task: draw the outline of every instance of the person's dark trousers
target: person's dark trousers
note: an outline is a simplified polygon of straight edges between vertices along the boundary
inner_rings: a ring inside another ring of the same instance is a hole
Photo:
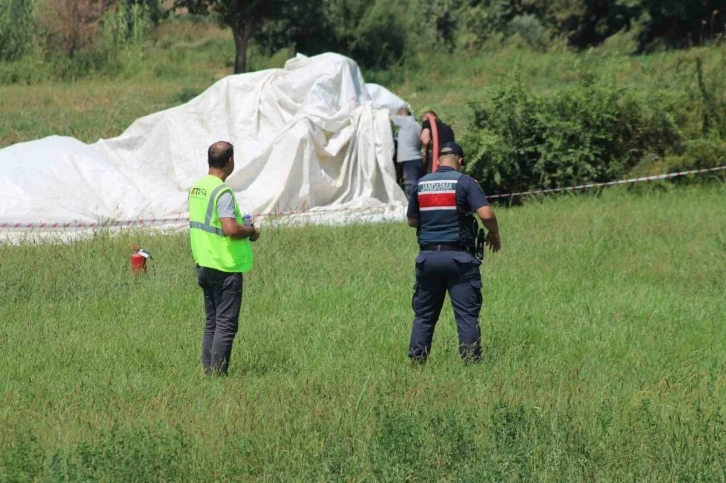
[[[482,305],[482,283],[479,269],[481,262],[468,252],[454,251],[421,251],[416,260],[416,285],[412,304],[415,313],[409,347],[409,356],[413,361],[424,362],[430,353],[435,328],[448,290],[454,312],[458,331],[460,356],[466,361],[478,361],[481,357],[481,333],[478,320]]]
[[[226,374],[229,366],[234,339],[238,329],[238,322],[242,299],[243,285],[243,277],[241,273],[229,273],[210,268],[197,266],[196,270],[198,283],[204,294],[205,316],[205,327],[202,339],[202,353],[201,358],[205,373],[213,373]]]
[[[414,186],[415,186],[422,175],[423,165],[422,159],[415,160],[411,160],[400,163],[402,165],[404,190],[407,197],[409,196]]]

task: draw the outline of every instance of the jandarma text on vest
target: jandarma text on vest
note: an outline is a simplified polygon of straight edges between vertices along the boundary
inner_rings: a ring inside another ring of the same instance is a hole
[[[458,180],[435,180],[433,181],[424,181],[419,183],[418,189],[419,193],[433,192],[448,191],[455,191]]]

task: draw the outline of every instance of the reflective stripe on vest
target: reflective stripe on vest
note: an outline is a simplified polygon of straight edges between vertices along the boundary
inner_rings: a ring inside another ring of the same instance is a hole
[[[452,210],[456,210],[456,188],[458,183],[458,179],[440,179],[432,180],[420,181],[418,185],[419,207],[420,211]]]
[[[190,228],[200,229],[200,230],[220,236],[226,236],[223,229],[214,227],[205,223],[190,221]]]
[[[427,175],[420,179],[418,186],[419,216],[419,225],[418,236],[420,245],[432,245],[441,244],[460,245],[468,249],[473,242],[473,237],[468,236],[469,228],[463,214],[458,211],[456,193],[460,178],[463,176],[459,171],[439,171]]]
[[[222,228],[215,227],[211,225],[211,221],[214,214],[217,196],[223,194],[221,193],[225,188],[229,189],[225,184],[221,184],[213,190],[210,196],[206,211],[204,223],[190,220],[190,229],[193,228],[199,229],[206,232],[218,235],[223,237],[226,236]]]
[[[232,194],[236,221],[242,223],[241,214],[232,190],[218,178],[208,175],[198,181],[189,192],[189,203],[190,235],[192,251],[196,263],[202,266],[212,268],[226,272],[248,272],[252,267],[253,259],[250,241],[246,239],[233,239],[225,235],[217,211],[217,204],[220,196],[227,191]]]

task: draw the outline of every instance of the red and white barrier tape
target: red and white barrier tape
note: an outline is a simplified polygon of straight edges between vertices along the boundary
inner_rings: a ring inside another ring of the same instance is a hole
[[[189,217],[128,220],[110,220],[103,222],[78,222],[74,221],[63,223],[58,222],[22,223],[4,223],[0,224],[1,229],[41,230],[104,228],[148,226],[161,226],[170,224],[189,223]],[[726,170],[726,165],[721,167],[692,170],[600,183],[593,183],[570,187],[538,190],[505,194],[499,194],[487,196],[488,199],[493,199],[536,194],[543,194],[587,189],[592,188],[666,179],[688,175]],[[323,215],[333,213],[349,212],[353,213],[369,211],[371,208],[361,208],[357,209],[338,209],[312,212],[303,210],[271,213],[258,213],[253,217],[266,217],[287,216],[305,214]],[[392,208],[396,206],[387,206],[386,209]]]
[[[188,222],[188,218],[177,218],[143,219],[135,220],[110,220],[106,222],[81,222],[75,221],[63,223],[58,222],[24,223],[4,223],[0,224],[0,228],[25,229],[64,229],[110,227],[124,227],[154,225],[161,225],[182,222]]]
[[[726,170],[726,166],[719,167],[684,171],[658,175],[649,176],[599,183],[593,183],[575,186],[571,187],[548,189],[520,192],[505,194],[499,194],[487,196],[488,199],[504,198],[534,194],[543,194],[581,190],[597,187],[611,186],[625,184],[648,181],[667,179],[683,176],[690,174],[694,174]]]

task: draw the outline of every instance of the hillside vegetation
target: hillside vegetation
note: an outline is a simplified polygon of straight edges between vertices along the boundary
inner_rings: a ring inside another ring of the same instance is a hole
[[[360,64],[368,81],[385,85],[411,103],[416,113],[431,108],[453,125],[467,153],[467,171],[481,181],[486,193],[499,193],[604,181],[629,176],[717,166],[726,163],[726,48],[723,44],[720,2],[675,2],[665,5],[647,0],[609,2],[509,0],[426,2],[368,2],[333,0],[306,2],[275,1],[281,12],[259,23],[246,50],[245,67],[254,70],[280,66],[296,52],[313,53],[331,50],[351,56]],[[6,114],[0,122],[0,146],[52,134],[68,134],[87,141],[116,136],[137,117],[190,100],[239,63],[229,29],[219,29],[213,17],[173,13],[154,0],[123,0],[103,2],[58,0],[0,0],[0,85],[0,107]],[[198,11],[206,13],[204,0],[183,0]]]
[[[495,49],[504,45],[518,45],[541,51],[566,48],[579,50],[603,44],[616,47],[626,54],[652,52],[665,48],[702,46],[720,41],[726,28],[726,0],[687,2],[668,0],[269,0],[262,4],[236,3],[214,0],[0,0],[0,61],[14,62],[30,57],[43,57],[58,68],[56,74],[74,76],[118,65],[118,52],[138,49],[141,36],[151,27],[183,19],[199,22],[209,18],[246,37],[239,45],[243,49],[252,43],[269,52],[289,47],[307,55],[333,50],[354,58],[364,67],[382,69],[405,64],[418,54],[429,54],[434,51],[455,54]]]

